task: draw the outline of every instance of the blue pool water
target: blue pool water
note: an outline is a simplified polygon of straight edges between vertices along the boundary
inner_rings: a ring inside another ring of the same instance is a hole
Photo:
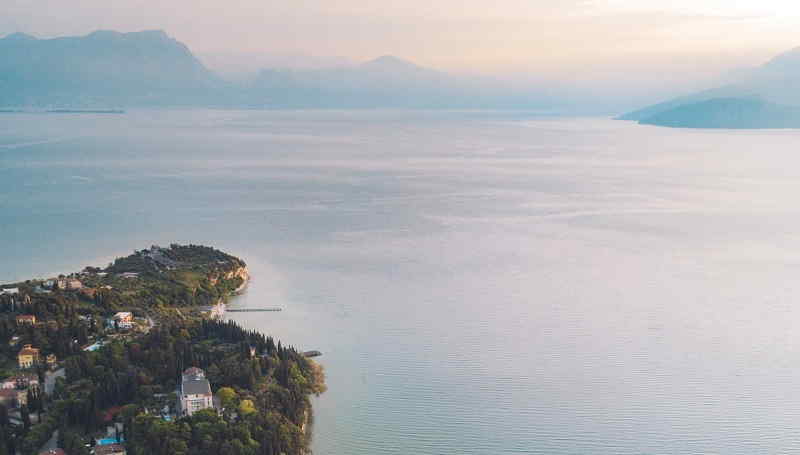
[[[119,442],[117,439],[113,438],[104,438],[102,439],[98,439],[97,441],[97,445],[105,445],[116,444],[122,442],[124,442],[124,438],[120,438]]]

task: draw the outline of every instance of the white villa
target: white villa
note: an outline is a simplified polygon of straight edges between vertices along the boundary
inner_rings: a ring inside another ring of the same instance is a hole
[[[133,324],[133,316],[131,312],[118,312],[112,317],[112,321],[117,323],[120,328],[128,329],[132,328]]]
[[[181,379],[180,393],[179,402],[180,414],[190,416],[194,413],[203,409],[213,408],[213,395],[211,391],[209,381],[205,378],[205,374],[203,370],[195,367],[191,367],[183,372]]]

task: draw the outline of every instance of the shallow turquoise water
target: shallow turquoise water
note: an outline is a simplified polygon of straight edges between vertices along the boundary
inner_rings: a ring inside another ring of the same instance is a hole
[[[238,313],[234,318],[304,349],[322,350],[330,391],[316,401],[315,450],[317,454],[770,454],[799,452],[800,400],[794,399],[800,341],[797,329],[800,249],[796,144],[800,134],[792,131],[723,132],[667,130],[599,119],[538,119],[500,113],[135,111],[123,116],[59,116],[2,114],[0,124],[0,282],[78,269],[154,243],[189,242],[212,244],[245,258],[255,277],[237,306],[282,306],[281,313]]]

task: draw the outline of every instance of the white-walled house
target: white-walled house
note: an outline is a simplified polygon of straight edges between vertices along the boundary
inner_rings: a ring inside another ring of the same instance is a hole
[[[131,312],[118,312],[112,317],[112,321],[117,323],[120,328],[128,329],[132,328],[133,324],[133,316]]]
[[[181,415],[191,416],[196,412],[205,409],[213,408],[213,395],[210,388],[210,383],[205,377],[204,371],[196,367],[192,367],[184,371],[181,378],[179,405]]]

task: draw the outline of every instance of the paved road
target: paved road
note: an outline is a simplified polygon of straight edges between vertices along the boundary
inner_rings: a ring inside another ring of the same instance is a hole
[[[45,373],[45,394],[48,395],[52,394],[55,386],[56,379],[59,377],[65,377],[65,370],[62,368],[52,372],[49,371]]]
[[[58,442],[59,430],[55,430],[50,439],[40,448],[39,452],[45,452],[49,450],[58,448]]]

